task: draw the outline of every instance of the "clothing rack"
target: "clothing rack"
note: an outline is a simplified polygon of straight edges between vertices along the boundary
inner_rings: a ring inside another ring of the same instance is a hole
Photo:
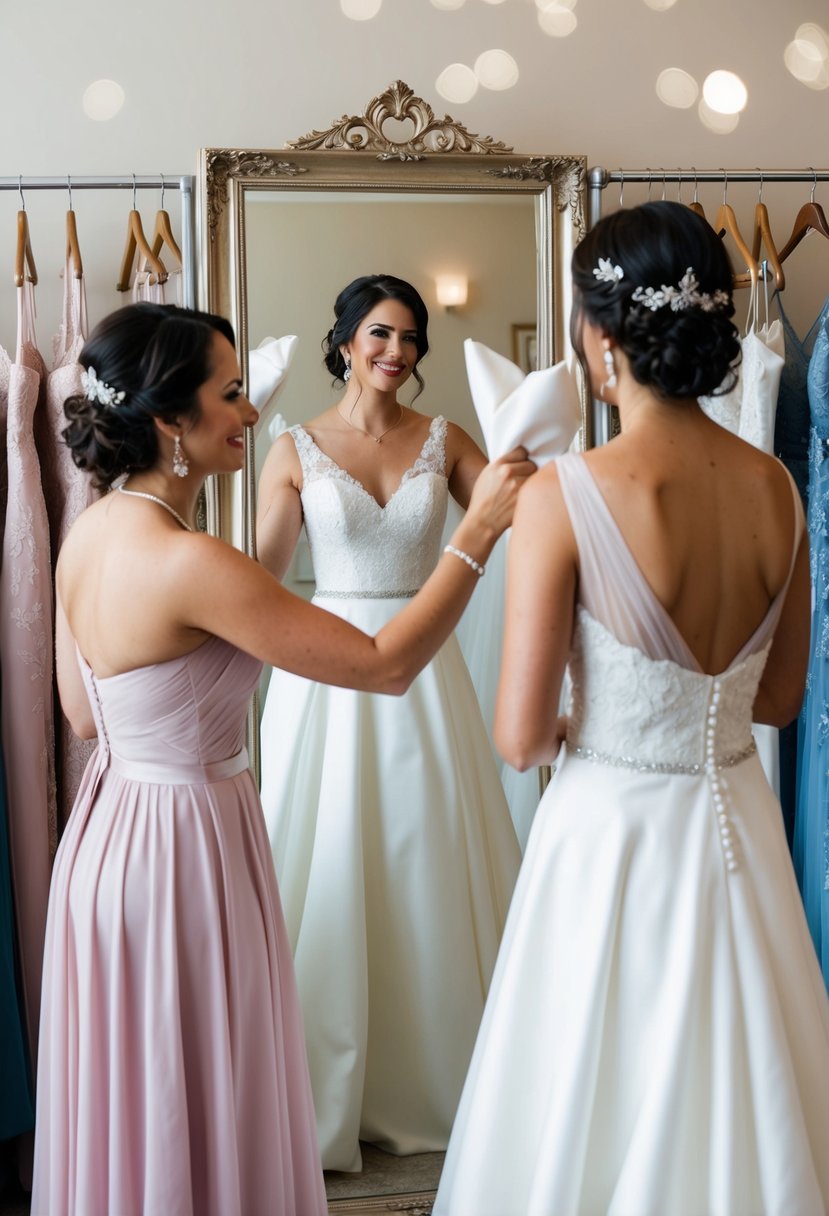
[[[0,190],[16,190],[20,192],[40,190],[59,190],[71,192],[77,190],[160,190],[178,190],[181,196],[182,301],[186,307],[196,307],[195,206],[195,177],[191,175],[162,175],[88,176],[67,174],[62,176],[0,177]]]
[[[601,216],[602,191],[610,184],[645,183],[659,187],[668,183],[687,185],[715,182],[726,185],[735,182],[751,182],[761,184],[777,182],[810,183],[829,182],[829,169],[817,170],[810,168],[806,170],[733,170],[722,168],[715,170],[679,169],[671,170],[659,169],[611,170],[598,166],[588,170],[588,207],[589,223],[592,227]]]

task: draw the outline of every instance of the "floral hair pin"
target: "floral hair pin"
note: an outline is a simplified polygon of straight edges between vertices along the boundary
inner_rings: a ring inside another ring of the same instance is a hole
[[[90,401],[96,401],[105,406],[113,407],[124,401],[126,395],[125,391],[117,391],[114,387],[99,379],[94,368],[91,366],[80,374],[81,383],[84,389],[86,398]]]
[[[621,280],[624,276],[624,272],[621,266],[613,264],[609,258],[603,258],[599,257],[598,265],[592,272],[596,279],[603,282],[615,283]]]
[[[729,297],[725,291],[718,289],[712,293],[698,291],[699,284],[693,268],[688,267],[685,274],[680,280],[677,287],[662,284],[661,289],[638,286],[631,295],[632,302],[640,303],[653,312],[668,305],[674,312],[683,311],[691,307],[699,307],[707,313],[728,305]]]

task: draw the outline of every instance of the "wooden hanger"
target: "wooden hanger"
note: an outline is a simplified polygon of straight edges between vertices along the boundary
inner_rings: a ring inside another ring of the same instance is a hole
[[[695,167],[691,167],[694,174],[694,197],[692,201],[689,205],[689,208],[703,219],[706,219],[705,213],[702,205],[698,199],[698,185]]]
[[[790,237],[779,253],[780,262],[784,262],[810,230],[818,232],[829,239],[829,226],[823,208],[820,203],[815,202],[814,196],[817,183],[817,176],[815,170],[815,180],[811,189],[810,201],[802,206],[798,211]]]
[[[163,263],[149,244],[144,233],[140,215],[135,206],[135,185],[133,185],[133,209],[129,212],[127,235],[121,267],[116,289],[121,292],[131,290],[133,269],[137,253],[141,255],[156,277],[153,281],[162,283],[166,282],[168,275]]]
[[[20,209],[17,214],[17,241],[14,278],[15,286],[22,287],[25,281],[37,284],[38,278],[32,251],[27,215],[25,209]]]
[[[154,254],[158,256],[162,248],[166,245],[178,265],[178,269],[181,269],[183,262],[182,254],[173,232],[169,214],[164,208],[164,178],[162,173],[161,178],[161,195],[160,208],[156,214],[155,225],[151,246]]]
[[[69,194],[69,205],[66,217],[66,257],[72,267],[73,274],[76,279],[83,279],[83,265],[80,248],[75,215],[72,205],[71,180],[67,174],[67,183]]]
[[[749,249],[740,231],[733,208],[727,202],[727,175],[723,169],[724,178],[723,200],[717,212],[713,227],[721,238],[728,234],[732,237],[747,268],[747,275],[741,273],[734,276],[734,287],[753,285],[759,281],[759,265]]]
[[[765,249],[767,261],[774,275],[775,288],[782,291],[785,286],[785,276],[775,242],[771,232],[770,223],[767,207],[762,201],[763,179],[761,172],[758,200],[755,206],[752,255],[759,268],[761,251]],[[748,286],[752,282],[750,274],[735,275],[734,286]]]

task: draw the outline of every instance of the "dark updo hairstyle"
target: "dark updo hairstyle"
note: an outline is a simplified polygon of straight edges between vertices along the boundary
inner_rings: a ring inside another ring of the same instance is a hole
[[[68,397],[63,406],[68,425],[62,432],[76,465],[90,473],[96,489],[105,490],[122,474],[151,468],[160,455],[155,419],[169,422],[198,416],[197,392],[211,375],[211,348],[216,332],[235,344],[233,329],[223,317],[170,305],[144,302],[125,306],[101,320],[80,352],[79,361],[85,369],[94,369],[96,379],[125,397],[116,404],[105,404],[81,394]]]
[[[741,351],[737,331],[733,323],[732,268],[721,239],[705,220],[681,203],[662,201],[616,211],[600,221],[574,249],[572,267],[575,296],[571,327],[573,344],[586,367],[581,340],[581,314],[617,342],[628,359],[633,378],[665,398],[693,398],[716,395],[733,387]],[[631,298],[637,288],[661,290],[665,285],[677,288],[690,267],[696,275],[699,293],[723,292],[727,300],[707,310],[698,304],[674,311],[669,304],[653,310]],[[601,259],[607,259],[612,267],[622,269],[623,277],[604,282],[593,274]]]
[[[415,321],[417,358],[413,375],[419,386],[415,399],[423,391],[424,383],[417,366],[429,350],[427,335],[428,311],[422,298],[415,288],[406,281],[387,274],[374,274],[361,277],[353,281],[340,292],[334,304],[335,323],[323,340],[324,363],[336,380],[343,381],[346,368],[345,361],[339,348],[350,342],[364,317],[386,298],[401,301],[411,311]]]

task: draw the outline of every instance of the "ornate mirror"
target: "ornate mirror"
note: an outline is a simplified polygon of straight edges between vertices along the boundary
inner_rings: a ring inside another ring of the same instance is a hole
[[[362,115],[345,116],[288,144],[284,149],[209,148],[202,151],[200,173],[202,276],[204,306],[229,317],[236,331],[243,375],[250,355],[265,338],[297,334],[296,352],[277,407],[289,424],[305,422],[323,408],[332,384],[322,365],[321,340],[331,323],[333,302],[340,288],[362,273],[385,272],[413,282],[428,305],[430,352],[423,366],[430,411],[458,422],[481,443],[464,370],[463,339],[473,337],[531,371],[569,357],[570,253],[585,231],[585,159],[581,156],[520,154],[490,137],[474,134],[448,116],[441,118],[402,81],[371,100]],[[440,1166],[440,1154],[424,1154],[433,1161],[392,1157],[385,1167],[366,1157],[364,1173],[328,1178],[331,1211],[427,1213]],[[244,479],[215,478],[207,493],[207,528],[252,552],[257,469],[270,439],[261,431],[248,442]],[[466,304],[440,304],[436,281],[444,275],[462,276],[467,286]],[[310,574],[300,546],[285,585],[307,595]],[[591,422],[583,401],[582,444],[591,445]],[[253,719],[251,740],[256,750],[257,720]]]

